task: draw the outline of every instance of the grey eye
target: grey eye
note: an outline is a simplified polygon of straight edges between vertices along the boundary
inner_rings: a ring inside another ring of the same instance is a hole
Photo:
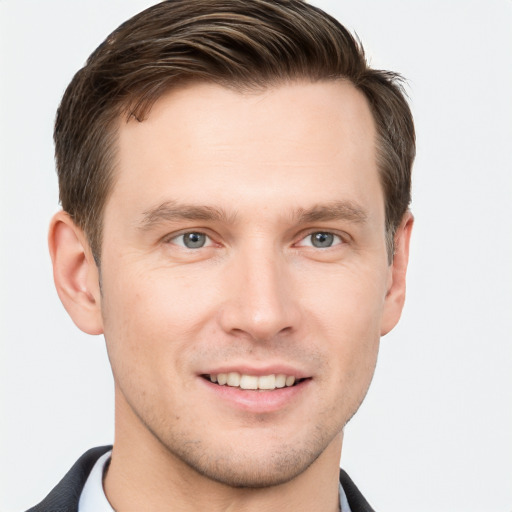
[[[183,243],[184,246],[191,249],[200,248],[204,246],[207,240],[207,236],[205,234],[197,232],[190,232],[182,235]]]
[[[311,239],[311,243],[314,247],[321,248],[327,248],[332,246],[334,241],[334,234],[327,232],[315,232],[310,235]]]

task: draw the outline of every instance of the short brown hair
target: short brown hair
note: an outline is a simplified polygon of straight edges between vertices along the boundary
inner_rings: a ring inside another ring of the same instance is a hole
[[[57,113],[54,133],[61,205],[85,232],[98,266],[100,259],[103,209],[113,185],[115,171],[117,126],[120,119],[144,119],[154,101],[176,84],[188,81],[206,81],[241,90],[269,87],[293,80],[348,80],[366,96],[377,127],[378,166],[385,199],[387,251],[392,258],[394,233],[410,203],[411,171],[415,153],[415,137],[412,116],[403,92],[400,76],[395,73],[371,69],[367,64],[361,44],[336,20],[318,8],[298,0],[169,0],[154,5],[122,24],[93,52],[82,69],[77,72],[66,90]]]

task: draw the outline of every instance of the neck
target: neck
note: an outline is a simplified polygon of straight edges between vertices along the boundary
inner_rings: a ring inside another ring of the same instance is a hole
[[[117,512],[167,510],[182,512],[205,510],[212,512],[259,512],[307,510],[311,512],[339,511],[338,480],[342,435],[338,435],[306,470],[288,482],[276,486],[260,488],[234,488],[200,474],[173,454],[141,424],[116,421],[115,441],[110,465],[104,481],[104,487],[107,498]]]

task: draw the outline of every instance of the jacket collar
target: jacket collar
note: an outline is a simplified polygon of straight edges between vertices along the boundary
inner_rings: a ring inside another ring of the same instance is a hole
[[[77,512],[80,495],[87,479],[95,463],[103,454],[112,449],[111,445],[93,448],[89,450],[81,456],[64,477],[46,497],[43,501],[26,511],[28,512]],[[375,512],[345,471],[340,470],[340,482],[344,490],[352,512]]]

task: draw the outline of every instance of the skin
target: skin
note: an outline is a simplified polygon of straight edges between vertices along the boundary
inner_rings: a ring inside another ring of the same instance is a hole
[[[259,510],[337,510],[339,461],[343,428],[364,399],[374,371],[380,338],[395,326],[402,310],[412,216],[407,212],[396,234],[393,264],[388,263],[385,240],[384,200],[376,164],[375,127],[366,99],[350,84],[341,82],[291,83],[246,95],[211,84],[195,84],[174,90],[158,100],[145,121],[120,123],[117,180],[105,207],[100,279],[85,236],[63,211],[55,215],[50,228],[50,244],[57,290],[68,312],[81,329],[92,334],[104,333],[114,377],[116,396],[116,429],[112,462],[104,483],[106,495],[116,510]],[[240,368],[243,373],[267,372],[278,367],[307,379],[275,401],[276,391],[236,391],[227,397],[201,375]],[[208,235],[204,247],[186,248],[182,234],[192,232]],[[314,247],[311,233],[333,233],[331,247]]]

